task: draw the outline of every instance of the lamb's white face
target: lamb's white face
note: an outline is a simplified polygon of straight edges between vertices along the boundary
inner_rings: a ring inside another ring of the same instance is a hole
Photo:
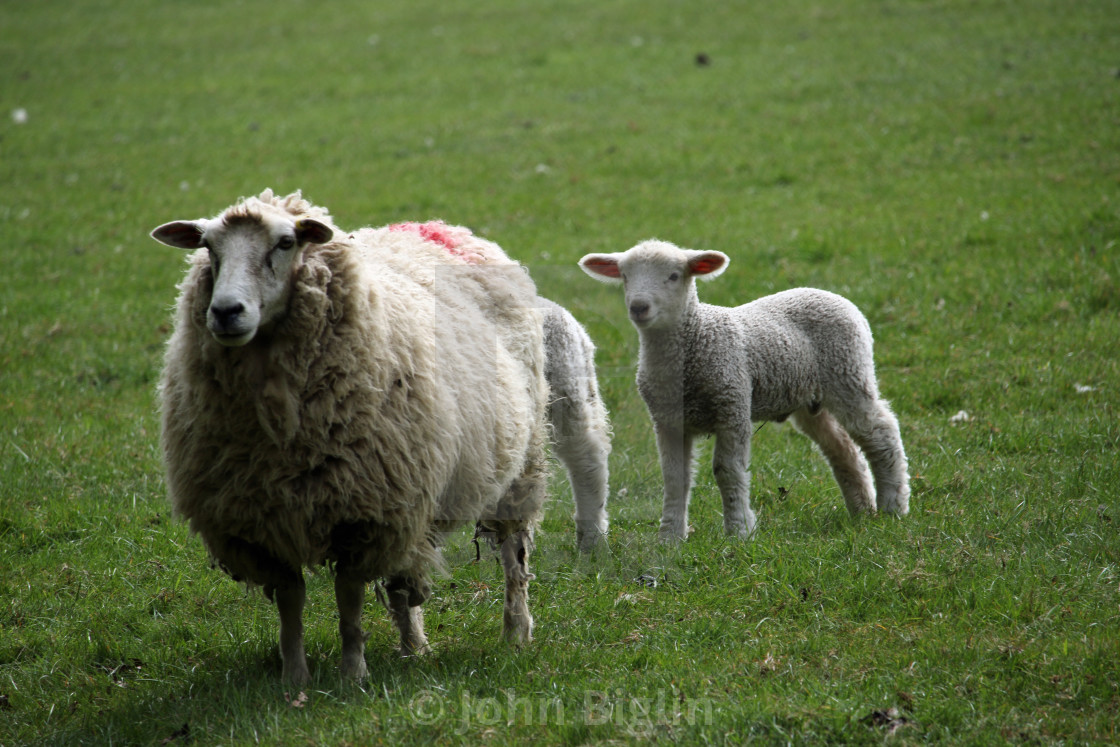
[[[331,239],[332,231],[328,226],[310,219],[297,220],[277,213],[263,212],[229,215],[211,219],[171,222],[154,230],[152,236],[163,243],[180,248],[208,248],[214,280],[213,290],[207,314],[207,328],[220,344],[233,347],[247,344],[264,328],[281,316],[287,308],[292,275],[304,247],[309,243],[325,243]]]
[[[679,318],[687,302],[692,285],[691,279],[687,272],[687,266],[682,257],[625,255],[619,263],[620,274],[624,285],[626,307],[631,321],[637,329],[656,327]]]
[[[727,256],[719,252],[703,252],[681,249],[667,242],[646,241],[623,253],[586,255],[579,263],[589,275],[605,282],[623,283],[625,291],[625,299],[630,320],[639,331],[676,324],[694,295],[694,277],[710,279],[721,273],[729,261]]]

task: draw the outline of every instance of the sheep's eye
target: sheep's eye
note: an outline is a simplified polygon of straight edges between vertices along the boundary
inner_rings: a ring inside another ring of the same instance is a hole
[[[295,245],[295,239],[291,236],[285,236],[280,238],[275,247],[280,250],[291,250]]]
[[[674,272],[669,275],[668,280],[671,282],[675,282],[679,280],[679,273],[675,272]]]

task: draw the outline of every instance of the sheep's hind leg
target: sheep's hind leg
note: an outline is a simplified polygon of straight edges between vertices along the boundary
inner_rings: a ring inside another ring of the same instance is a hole
[[[875,482],[877,508],[881,511],[901,516],[908,513],[910,492],[907,460],[902,443],[898,421],[884,400],[875,400],[870,405],[868,413],[859,412],[848,429],[867,457]]]
[[[873,486],[867,464],[853,440],[830,411],[824,410],[813,413],[807,407],[793,413],[794,422],[801,431],[815,442],[830,464],[835,478],[840,487],[849,513],[853,516],[874,511]]]
[[[505,599],[503,615],[503,638],[513,646],[522,646],[532,641],[533,619],[528,608],[528,584],[535,578],[529,570],[529,557],[533,549],[533,526],[540,516],[544,501],[548,469],[543,444],[543,434],[535,434],[527,453],[526,463],[521,475],[513,483],[499,501],[493,512],[479,520],[479,530],[493,537],[492,542],[499,545],[505,580]]]
[[[304,686],[310,681],[310,677],[303,642],[303,631],[302,614],[306,596],[306,588],[302,573],[298,573],[286,585],[279,585],[265,591],[277,604],[280,620],[280,651],[282,662],[283,679],[294,686]]]
[[[529,557],[534,546],[531,529],[523,528],[502,539],[500,551],[505,578],[505,602],[503,614],[503,637],[509,644],[520,647],[532,641],[533,619],[528,608],[528,583],[536,577],[529,570]]]
[[[750,505],[750,425],[748,422],[745,436],[734,430],[721,431],[716,437],[713,461],[713,471],[722,497],[724,513],[724,527],[727,535],[746,539],[752,535],[756,526],[756,517]]]
[[[424,629],[423,613],[421,605],[428,595],[428,589],[425,585],[407,577],[400,576],[389,579],[385,586],[390,614],[400,634],[401,640],[399,651],[402,656],[422,655],[430,652],[430,647]]]
[[[608,533],[609,523],[606,508],[608,493],[608,455],[611,447],[605,433],[599,430],[576,430],[572,433],[556,439],[555,452],[566,468],[575,504],[575,520],[579,550],[586,553],[592,551]]]
[[[692,437],[678,429],[655,425],[655,430],[664,485],[663,508],[658,537],[664,542],[672,542],[688,539],[688,507],[692,478]]]
[[[360,680],[368,676],[364,653],[368,636],[362,629],[361,621],[365,590],[365,581],[340,567],[336,569],[335,586],[336,599],[339,612],[339,628],[342,645],[340,673],[344,678]]]

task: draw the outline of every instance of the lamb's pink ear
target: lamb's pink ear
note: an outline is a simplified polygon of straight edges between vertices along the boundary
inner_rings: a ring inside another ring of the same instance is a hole
[[[689,258],[688,265],[690,273],[694,276],[700,276],[707,280],[716,277],[725,270],[730,259],[726,254],[716,251],[694,252]]]
[[[204,227],[200,221],[174,221],[160,226],[153,230],[150,235],[156,240],[171,247],[186,249],[195,249],[203,247],[202,238]]]
[[[621,283],[621,272],[619,266],[617,254],[590,254],[583,257],[579,263],[580,267],[590,276],[598,280],[609,283]]]
[[[333,230],[328,226],[320,222],[313,219],[302,219],[295,222],[295,227],[297,240],[302,243],[325,244],[329,242],[333,236]]]

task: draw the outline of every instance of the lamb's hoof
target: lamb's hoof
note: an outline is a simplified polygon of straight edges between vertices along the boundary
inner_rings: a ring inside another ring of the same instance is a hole
[[[579,552],[583,554],[590,554],[601,546],[605,546],[606,532],[595,529],[584,531],[577,531],[577,544]]]
[[[425,639],[423,642],[409,646],[401,645],[398,650],[401,658],[407,658],[424,656],[433,652],[430,645]]]
[[[899,517],[904,516],[909,513],[908,496],[904,498],[897,498],[884,500],[878,507],[879,512]]]
[[[658,539],[661,544],[672,545],[685,541],[694,530],[691,526],[682,528],[678,527],[669,528],[662,526],[658,534]]]
[[[729,525],[725,525],[725,532],[727,536],[743,540],[751,540],[755,535],[757,526],[757,522],[752,512],[743,523],[737,523]]]

